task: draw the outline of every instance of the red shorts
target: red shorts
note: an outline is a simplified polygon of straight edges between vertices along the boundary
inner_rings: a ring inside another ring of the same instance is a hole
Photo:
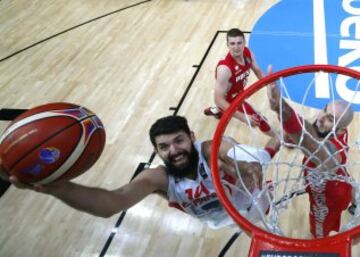
[[[347,183],[333,180],[335,181],[327,181],[326,183],[325,190],[320,194],[313,191],[308,187],[307,192],[309,193],[310,207],[310,222],[311,232],[314,237],[317,238],[328,236],[331,231],[339,231],[342,211],[346,209],[349,205],[352,199],[352,186]],[[321,204],[316,204],[320,202],[326,203],[321,208]]]

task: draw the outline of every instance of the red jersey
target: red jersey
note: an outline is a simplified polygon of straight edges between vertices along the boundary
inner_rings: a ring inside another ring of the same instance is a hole
[[[232,56],[230,52],[226,55],[225,59],[219,61],[216,68],[217,69],[219,65],[224,65],[229,68],[231,72],[231,76],[228,81],[230,87],[228,91],[225,96],[226,101],[230,103],[235,99],[237,95],[243,91],[247,83],[248,76],[249,76],[253,61],[249,48],[245,47],[243,53],[244,59],[244,65],[239,64]],[[250,104],[245,101],[244,100],[242,105],[238,107],[238,111],[247,115],[255,116],[259,120],[260,124],[258,125],[260,130],[265,133],[270,131],[272,129],[265,118],[253,108]]]
[[[306,177],[306,184],[310,184],[305,188],[309,195],[310,205],[310,220],[311,232],[315,238],[328,236],[331,231],[339,231],[342,211],[348,207],[352,197],[352,188],[350,184],[337,180],[332,180],[326,177],[327,173],[314,171],[310,173],[309,169],[305,169],[304,174]],[[345,165],[347,158],[346,154],[349,148],[347,143],[348,137],[347,130],[345,132],[335,137],[329,138],[329,141],[333,143],[341,157],[340,165]],[[303,162],[308,168],[316,169],[316,165],[304,157]],[[336,175],[349,176],[345,168],[341,167],[336,170]]]
[[[226,98],[227,102],[231,102],[239,93],[243,91],[245,86],[246,86],[247,80],[250,73],[250,69],[252,64],[251,52],[250,52],[249,48],[245,47],[243,53],[245,64],[241,65],[234,59],[230,53],[230,52],[226,55],[225,59],[219,61],[217,67],[220,65],[224,65],[228,67],[231,71],[231,76],[228,82],[232,85],[227,93]]]

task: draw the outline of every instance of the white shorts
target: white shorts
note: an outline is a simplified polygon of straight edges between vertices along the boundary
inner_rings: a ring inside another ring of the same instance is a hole
[[[227,152],[227,156],[233,159],[238,161],[253,162],[257,162],[263,165],[271,161],[271,157],[269,153],[265,150],[262,148],[258,148],[243,144],[238,144],[233,147]]]

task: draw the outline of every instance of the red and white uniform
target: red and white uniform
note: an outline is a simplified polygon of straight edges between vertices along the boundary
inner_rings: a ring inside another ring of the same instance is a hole
[[[240,65],[232,56],[230,52],[226,55],[225,59],[219,61],[217,67],[221,65],[227,66],[231,71],[231,76],[228,82],[232,85],[226,95],[226,100],[229,102],[233,101],[239,93],[243,91],[247,83],[248,77],[250,75],[250,71],[252,62],[251,54],[249,48],[245,47],[243,52],[244,60],[244,65]]]
[[[213,228],[219,228],[234,224],[232,220],[223,207],[218,198],[212,180],[211,172],[201,152],[201,142],[196,142],[195,147],[199,154],[199,159],[197,172],[195,180],[187,178],[176,178],[169,175],[168,196],[169,206],[177,208],[199,219],[210,227]],[[260,218],[259,208],[264,214],[269,207],[269,202],[265,191],[254,190],[251,196],[243,190],[235,189],[234,187],[235,179],[224,174],[223,173],[222,180],[234,204],[241,214],[254,222]],[[253,204],[255,200],[258,204]],[[270,156],[268,155],[268,160],[270,160]],[[266,162],[261,160],[261,163]]]
[[[305,182],[310,184],[305,188],[309,195],[310,205],[310,222],[311,232],[314,237],[319,238],[324,237],[329,235],[330,231],[339,231],[342,211],[346,209],[350,203],[352,198],[352,186],[348,183],[337,180],[331,180],[331,178],[327,177],[327,173],[316,170],[316,165],[304,157],[303,163],[306,167],[304,172],[305,178]],[[336,148],[341,156],[341,160],[340,164],[343,165],[346,163],[346,155],[349,147],[347,143],[348,137],[347,130],[345,132],[329,139],[330,142],[335,145]],[[336,175],[349,176],[345,168],[341,167],[336,170]]]
[[[219,61],[217,66],[222,65],[227,66],[231,71],[231,76],[228,82],[231,85],[226,95],[226,100],[230,103],[235,99],[237,95],[243,91],[247,83],[248,78],[253,60],[249,48],[245,47],[243,52],[244,60],[244,65],[240,65],[232,56],[230,52],[226,55],[225,59]],[[265,118],[253,109],[251,105],[245,101],[244,101],[242,105],[237,110],[241,112],[250,115],[256,115],[260,121],[260,125],[259,127],[261,131],[266,132],[270,131],[270,127]]]

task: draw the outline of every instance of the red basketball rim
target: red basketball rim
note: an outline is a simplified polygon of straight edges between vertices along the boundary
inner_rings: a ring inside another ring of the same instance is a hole
[[[335,241],[345,243],[349,248],[351,243],[351,239],[360,236],[360,226],[357,226],[349,230],[336,235],[324,238],[311,240],[305,239],[288,238],[273,234],[254,225],[242,216],[239,213],[227,197],[221,183],[219,172],[217,159],[222,136],[229,122],[237,108],[244,100],[244,99],[249,97],[262,88],[280,78],[303,73],[307,73],[321,71],[349,76],[360,80],[360,72],[347,68],[331,65],[305,65],[290,68],[275,72],[254,83],[246,90],[239,94],[222,116],[217,127],[213,137],[213,142],[211,152],[211,164],[214,183],[218,196],[224,207],[235,222],[252,237],[262,237],[276,245],[279,244],[291,245],[294,247],[299,249],[308,247],[315,248],[321,246],[323,247],[329,244],[333,244]]]

